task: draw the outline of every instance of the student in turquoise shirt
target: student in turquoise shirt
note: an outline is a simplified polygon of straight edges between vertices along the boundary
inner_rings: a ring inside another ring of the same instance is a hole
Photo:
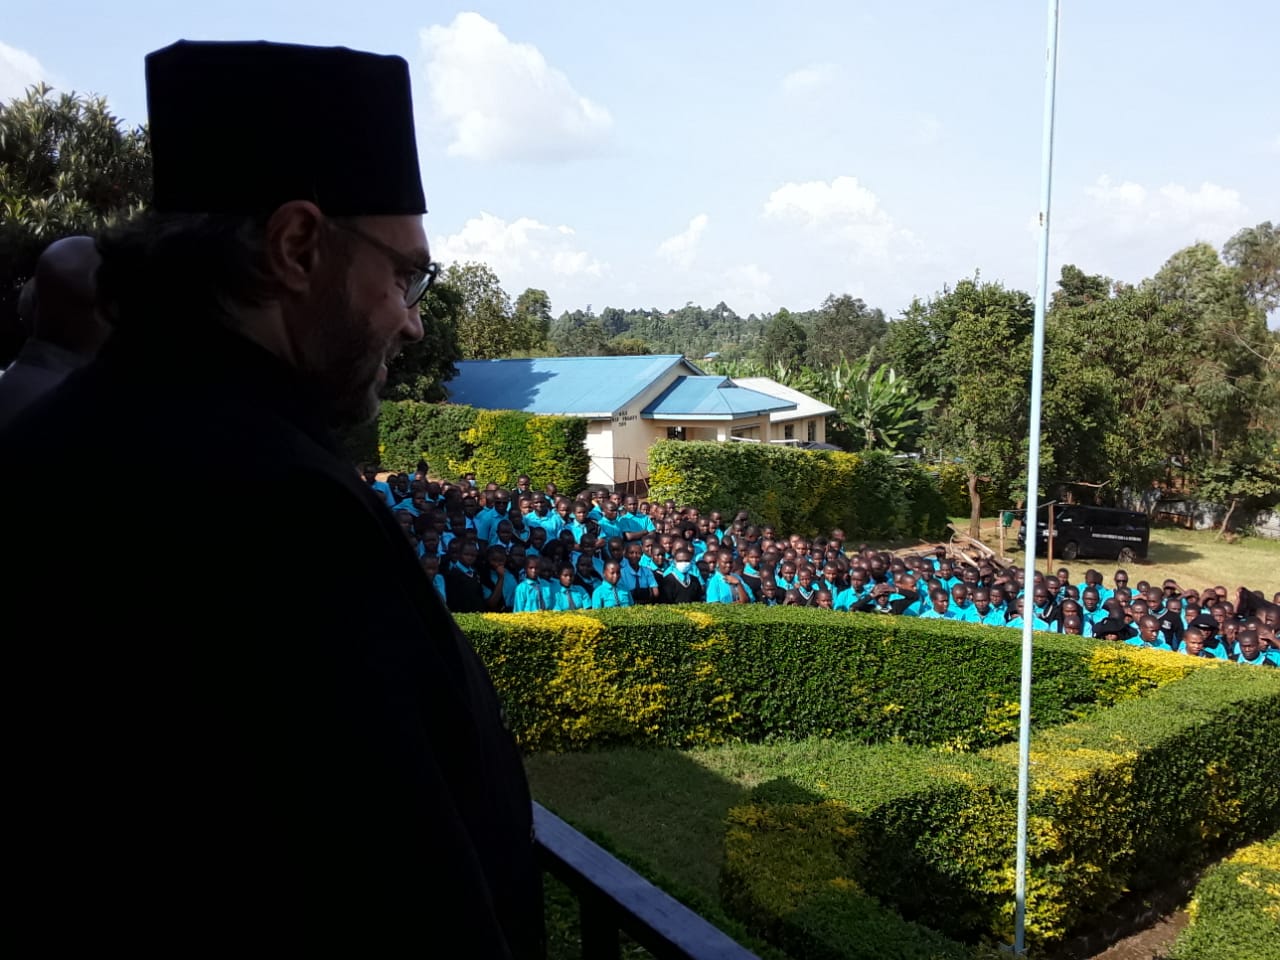
[[[548,538],[555,538],[564,524],[559,515],[551,510],[545,497],[538,496],[533,505],[533,510],[525,514],[524,518],[525,524],[532,530],[535,526],[544,529]]]
[[[598,539],[606,542],[616,538],[625,540],[622,530],[618,523],[617,504],[610,500],[606,500],[601,504],[602,514],[597,520],[599,527]]]
[[[556,597],[554,609],[558,611],[570,611],[592,609],[592,597],[583,587],[575,583],[575,568],[570,564],[566,563],[561,565],[558,574],[560,589]]]
[[[439,571],[439,555],[427,553],[421,559],[421,565],[426,576],[438,593],[443,603],[446,599],[446,587],[444,578]]]
[[[1080,592],[1081,616],[1086,626],[1086,636],[1092,636],[1091,629],[1092,625],[1108,617],[1108,612],[1102,607],[1103,599],[1097,588],[1089,587]]]
[[[582,537],[590,532],[588,526],[589,512],[585,504],[580,501],[574,505],[573,514],[573,520],[568,524],[568,528],[573,534],[576,542],[581,542]]]
[[[853,567],[849,573],[849,586],[840,591],[836,596],[834,610],[850,610],[864,601],[869,594],[871,588],[865,571],[859,567]],[[789,584],[784,587],[780,579],[779,584],[784,590],[790,588]]]
[[[619,586],[620,574],[620,564],[613,559],[604,564],[604,582],[597,587],[592,598],[592,608],[601,609],[615,607],[629,607],[634,603],[630,592]]]
[[[717,570],[708,580],[706,587],[706,603],[743,604],[750,603],[753,599],[749,589],[741,579],[732,572],[732,557],[726,552],[722,552],[717,558]]]
[[[978,589],[973,593],[972,605],[962,619],[967,622],[990,626],[1005,626],[1005,615],[991,606],[989,592],[983,589]]]
[[[968,586],[961,581],[950,588],[950,609],[953,615],[951,619],[967,620],[969,613],[974,609],[969,597]]]
[[[476,573],[482,589],[486,610],[490,612],[510,612],[513,608],[518,573],[515,568],[510,567],[508,556],[502,547],[494,545],[485,550],[483,563],[479,565]]]
[[[1094,569],[1086,570],[1085,580],[1077,586],[1082,601],[1087,590],[1095,590],[1098,596],[1099,606],[1113,595],[1113,591],[1105,587],[1100,572]]]
[[[795,588],[796,584],[796,564],[792,561],[784,561],[779,566],[775,573],[775,581],[780,589],[784,592]],[[863,596],[869,593],[869,587],[863,591]]]
[[[1138,620],[1138,635],[1124,640],[1126,644],[1132,645],[1149,649],[1157,649],[1172,652],[1172,648],[1161,639],[1158,619],[1150,614],[1145,614]]]
[[[625,557],[620,566],[620,586],[630,592],[637,603],[657,603],[659,591],[657,580],[652,569],[642,564],[643,556],[643,545],[637,541],[633,541],[625,547]]]
[[[624,537],[629,541],[641,540],[646,535],[655,532],[655,527],[652,521],[648,516],[635,511],[635,498],[629,495],[624,502],[623,509],[619,514],[616,522]]]
[[[959,577],[955,576],[953,564],[950,561],[944,560],[939,567],[937,579],[944,590],[950,592],[955,585],[962,582]]]
[[[544,611],[554,609],[554,598],[545,590],[539,577],[540,559],[531,555],[525,560],[524,577],[517,585],[511,612],[520,613]]]
[[[946,590],[939,588],[930,592],[931,606],[919,614],[919,618],[923,620],[933,619],[952,620],[960,619],[951,607],[949,595]]]
[[[1011,628],[1021,629],[1025,623],[1022,614],[1022,598],[1016,598],[1009,603],[1010,613],[1005,625]],[[1034,631],[1054,632],[1054,626],[1040,617],[1033,614],[1032,627]]]
[[[576,554],[573,562],[575,573],[575,583],[583,587],[590,597],[594,594],[595,589],[603,583],[603,564],[597,565],[598,561],[593,561],[592,557],[584,553]]]
[[[641,560],[641,564],[651,570],[655,578],[659,583],[670,567],[669,561],[660,541],[656,539],[646,541],[644,553]]]
[[[1182,642],[1178,648],[1178,652],[1192,657],[1208,659],[1226,659],[1225,651],[1219,653],[1207,648],[1205,633],[1200,628],[1192,626],[1187,628],[1184,632]]]
[[[1236,654],[1232,659],[1237,663],[1270,668],[1274,668],[1278,665],[1271,659],[1263,649],[1258,634],[1255,630],[1249,629],[1240,631],[1238,639],[1238,646]]]
[[[477,539],[488,544],[494,541],[498,523],[505,519],[506,511],[497,509],[496,494],[481,493],[481,496],[485,503],[484,507],[477,512],[473,518]]]

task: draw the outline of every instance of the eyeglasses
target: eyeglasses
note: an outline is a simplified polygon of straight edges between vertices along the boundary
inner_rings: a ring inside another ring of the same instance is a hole
[[[386,256],[404,282],[404,307],[410,308],[418,304],[438,277],[440,272],[439,262],[429,261],[424,264],[416,262],[405,254],[375,237],[351,225],[333,220],[327,220],[331,225],[362,240]]]

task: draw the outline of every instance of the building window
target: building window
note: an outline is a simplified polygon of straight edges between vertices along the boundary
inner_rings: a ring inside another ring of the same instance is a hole
[[[685,427],[681,426],[667,427],[667,440],[686,440]]]
[[[816,442],[817,436],[816,425],[816,421],[811,419],[812,420],[807,421],[807,438],[808,442]]]
[[[794,424],[790,423],[784,424],[784,439],[789,440],[794,439]]]

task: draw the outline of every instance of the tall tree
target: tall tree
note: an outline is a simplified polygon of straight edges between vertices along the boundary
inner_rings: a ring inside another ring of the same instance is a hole
[[[789,367],[801,367],[806,355],[807,345],[807,336],[803,327],[792,318],[789,312],[785,308],[778,311],[765,329],[761,338],[759,349],[760,359],[768,366],[779,364]]]
[[[1112,281],[1103,275],[1089,275],[1075,265],[1067,264],[1062,267],[1057,289],[1052,296],[1051,309],[1063,309],[1080,307],[1108,299],[1112,288]]]
[[[1264,312],[1268,313],[1280,309],[1280,230],[1267,220],[1256,226],[1242,229],[1227,241],[1223,249],[1223,259],[1237,270],[1248,297]]]
[[[967,279],[924,304],[914,303],[902,319],[908,322],[894,348],[909,354],[933,343],[938,354],[936,361],[923,364],[929,378],[938,407],[929,429],[932,445],[961,465],[968,479],[971,512],[970,534],[978,536],[982,506],[978,480],[989,477],[996,490],[1016,498],[1015,484],[1023,477],[1029,408],[1030,340],[1034,311],[1030,296],[1023,292],[1005,289],[1001,284]]]
[[[109,110],[106,99],[56,93],[45,84],[31,88],[25,96],[0,104],[0,365],[8,361],[26,334],[16,323],[16,305],[19,288],[32,275],[38,254],[50,243],[67,235],[96,233],[113,220],[139,210],[151,194],[151,164],[146,128],[126,128]]]
[[[886,329],[886,322],[882,310],[869,308],[864,301],[846,294],[838,296],[832,293],[825,300],[814,316],[807,343],[808,361],[812,367],[832,367],[844,360],[853,360],[870,352],[880,341]]]
[[[455,362],[461,358],[457,335],[457,325],[463,309],[463,295],[446,281],[432,285],[419,306],[424,332],[422,339],[405,347],[389,366],[387,382],[382,395],[387,399],[437,402],[446,399],[445,383],[457,374]]]
[[[514,308],[512,323],[513,351],[544,352],[548,347],[548,339],[552,318],[551,301],[545,290],[528,288],[517,298]]]
[[[512,330],[512,307],[508,296],[503,290],[495,273],[486,264],[475,262],[449,265],[444,277],[445,282],[461,296],[461,309],[457,321],[458,346],[463,357],[469,359],[491,359],[506,356],[515,348]]]

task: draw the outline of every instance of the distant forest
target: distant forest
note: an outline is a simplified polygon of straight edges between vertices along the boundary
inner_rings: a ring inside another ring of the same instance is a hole
[[[604,308],[598,315],[579,310],[563,313],[549,325],[548,342],[553,352],[560,355],[604,355],[659,353],[681,354],[698,359],[714,353],[727,362],[751,358],[767,364],[826,367],[844,357],[862,357],[883,338],[888,326],[883,312],[852,296],[831,294],[817,309],[794,313],[784,308],[773,314],[740,316],[723,301],[709,308],[690,303],[676,310]]]

